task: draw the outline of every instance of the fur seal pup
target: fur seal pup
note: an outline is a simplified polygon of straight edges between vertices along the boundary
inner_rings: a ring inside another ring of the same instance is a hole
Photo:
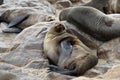
[[[61,20],[65,20],[74,25],[79,29],[83,31],[91,36],[97,40],[104,42],[116,38],[120,36],[119,32],[120,34],[120,19],[115,19],[117,18],[107,16],[107,15],[100,11],[92,7],[82,6],[78,7],[74,7],[65,9],[62,11],[61,12],[59,16],[60,21]]]
[[[21,30],[26,28],[30,26],[35,24],[36,23],[44,21],[49,21],[53,20],[53,17],[51,15],[43,14],[41,13],[40,15],[40,13],[35,10],[37,9],[22,8],[18,9],[20,8],[16,9],[13,9],[5,11],[0,17],[0,22],[4,22],[8,23],[8,29],[3,30],[3,32],[8,33],[15,33],[19,31],[17,30],[21,31]]]
[[[97,64],[98,60],[98,59],[87,46],[86,46],[75,36],[66,32],[66,29],[64,25],[60,23],[56,23],[47,33],[45,37],[44,42],[43,49],[44,47],[44,53],[46,57],[50,61],[51,65],[47,65],[50,69],[50,70],[61,73],[61,74],[72,75],[78,76],[83,74],[88,70],[95,66]]]

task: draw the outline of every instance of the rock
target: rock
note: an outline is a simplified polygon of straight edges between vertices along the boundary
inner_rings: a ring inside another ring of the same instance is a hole
[[[120,5],[120,1],[118,0],[109,0],[109,7],[110,13],[120,13],[120,8],[119,10],[120,7],[119,3]]]
[[[18,11],[19,10],[21,10],[21,9],[23,10],[19,13],[26,13],[27,11],[28,14],[31,13],[29,14],[34,13],[38,13],[43,14],[47,16],[48,15],[55,15],[56,13],[56,11],[54,7],[52,7],[52,5],[48,2],[45,0],[19,0],[9,1],[9,0],[5,2],[7,3],[1,6],[0,7],[1,8],[0,13],[1,11],[0,15],[6,11],[7,10],[18,10],[16,11],[16,13],[14,12],[14,13],[11,14],[18,15],[16,14]]]
[[[25,68],[16,68],[18,69],[14,69],[10,71],[8,71],[15,74],[23,80],[47,80],[47,74],[48,76],[47,69],[39,69]]]
[[[61,1],[59,0],[46,0],[49,2],[53,4],[57,2],[57,1]]]
[[[0,26],[1,27],[0,30],[0,53],[2,53],[8,52],[8,51],[11,47],[12,43],[11,43],[14,38],[15,38],[17,34],[13,33],[11,34],[7,34],[2,32],[2,29],[6,29],[4,28],[8,25],[5,23],[1,23]],[[2,54],[0,54],[0,55],[1,55]]]
[[[97,54],[99,58],[107,60],[113,62],[117,60],[118,59],[120,59],[120,53],[119,49],[120,43],[119,38],[112,40],[101,45],[98,49],[98,53]]]
[[[45,65],[48,64],[48,60],[40,59],[41,60],[36,59],[38,60],[33,60],[26,65],[25,67],[27,68],[31,68],[38,69],[46,67]]]
[[[56,7],[57,9],[61,9],[69,7],[73,6],[72,5],[72,3],[68,0],[60,0],[62,1],[57,1],[56,3]]]
[[[0,62],[0,70],[5,70],[6,71],[11,70],[19,67],[6,63],[2,62]]]
[[[48,11],[45,13],[51,13],[49,12],[53,13],[54,12],[55,14],[55,8],[53,7],[52,6],[50,3],[45,0],[20,0],[18,1],[17,1],[15,5],[25,7],[34,8],[38,9],[42,11]]]
[[[12,73],[5,71],[0,71],[0,80],[21,80],[19,77]]]
[[[10,64],[12,64],[18,66],[24,66],[30,62],[32,61],[41,59],[40,62],[45,60],[46,63],[46,61],[47,60],[43,59],[43,48],[42,44],[43,44],[44,37],[47,31],[54,22],[50,22],[52,23],[39,23],[35,25],[30,27],[31,28],[27,28],[17,36],[13,42],[13,46],[9,51],[11,52],[8,54],[3,56],[1,60],[2,61],[6,62]],[[30,64],[33,65],[35,64]],[[38,66],[40,67],[39,64]]]
[[[65,75],[64,75],[57,73],[51,72],[53,73],[49,73],[47,77],[49,78],[46,80],[70,80],[76,77]]]
[[[98,79],[100,77],[106,80],[119,80],[120,78],[120,65],[118,65],[114,66],[111,70],[110,68],[105,74],[98,76]]]

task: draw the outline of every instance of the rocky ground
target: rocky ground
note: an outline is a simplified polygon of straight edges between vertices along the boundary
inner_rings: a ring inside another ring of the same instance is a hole
[[[76,80],[120,80],[120,64],[119,66],[120,60],[120,52],[119,45],[120,47],[120,42],[119,38],[102,44],[98,49],[97,52],[98,50],[99,63],[92,69],[87,72],[82,76],[78,77],[62,75],[61,74],[52,72],[48,73],[48,68],[45,68],[44,64],[48,63],[48,62],[43,56],[43,48],[42,44],[43,44],[44,37],[49,28],[58,21],[58,15],[61,10],[67,7],[74,6],[76,6],[80,4],[83,4],[82,2],[80,3],[79,0],[46,0],[48,1],[42,0],[4,0],[4,4],[0,6],[0,15],[5,11],[10,9],[25,8],[25,9],[28,8],[34,9],[40,13],[42,17],[41,18],[41,22],[35,24],[29,27],[24,29],[21,33],[17,34],[13,33],[3,33],[2,30],[8,25],[5,23],[1,23],[0,28],[0,75],[7,76],[6,77],[12,76],[8,79],[19,80],[65,80],[71,80],[69,79]],[[53,21],[48,22],[49,20],[49,16],[52,16]],[[89,0],[82,0],[86,2]],[[0,76],[0,80],[2,79],[1,76]],[[47,17],[42,15],[47,15]]]

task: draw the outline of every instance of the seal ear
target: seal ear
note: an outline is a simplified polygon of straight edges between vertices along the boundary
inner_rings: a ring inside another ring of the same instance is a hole
[[[64,31],[65,30],[65,26],[64,25],[60,23],[56,23],[55,26],[55,32],[58,32],[59,33]]]

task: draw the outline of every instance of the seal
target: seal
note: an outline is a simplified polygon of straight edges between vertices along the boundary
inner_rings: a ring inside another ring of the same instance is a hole
[[[60,21],[61,20],[65,20],[74,25],[80,30],[81,30],[86,33],[88,34],[97,40],[104,42],[116,38],[120,36],[119,32],[120,34],[120,25],[119,27],[120,23],[119,22],[120,20],[113,17],[111,17],[96,9],[92,7],[82,6],[78,7],[74,7],[65,9],[62,11],[61,12],[59,16]]]
[[[86,71],[90,69],[96,65],[98,61],[98,59],[87,46],[86,46],[75,36],[66,32],[66,29],[64,25],[60,23],[56,23],[47,33],[44,40],[44,44],[43,49],[44,47],[44,53],[46,57],[50,62],[50,63],[51,64],[46,66],[49,67],[51,71],[59,72],[59,73],[68,75],[72,75],[76,76],[83,75]]]
[[[13,33],[20,32],[24,29],[35,24],[39,22],[45,21],[49,21],[53,20],[53,19],[52,15],[42,14],[39,13],[33,9],[27,8],[18,8],[16,9],[11,9],[4,12],[0,17],[0,22],[4,22],[8,23],[7,29],[3,30],[3,32],[8,33]]]

